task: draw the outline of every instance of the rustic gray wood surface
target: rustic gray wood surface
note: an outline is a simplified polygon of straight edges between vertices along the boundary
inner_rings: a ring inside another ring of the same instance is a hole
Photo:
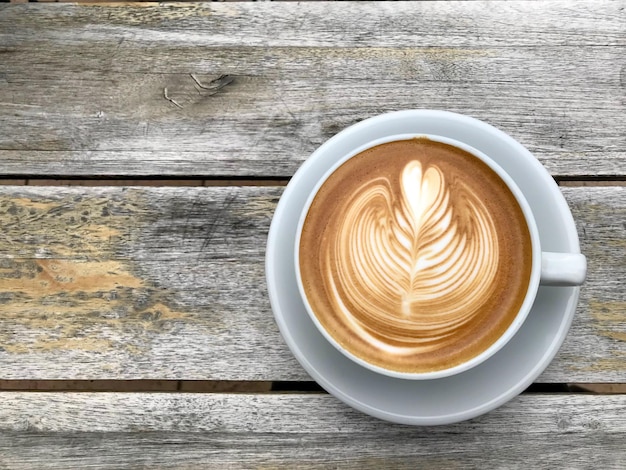
[[[317,394],[266,395],[230,394],[3,393],[0,403],[0,468],[134,468],[147,466],[151,468],[185,468],[198,466],[216,468],[342,468],[365,469],[394,468],[452,468],[623,469],[626,464],[626,425],[623,417],[626,412],[625,396],[555,395],[530,394],[521,396],[492,413],[468,422],[442,427],[418,428],[384,423],[355,411],[330,396]]]
[[[4,320],[0,324],[0,362],[4,379],[166,379],[299,380],[308,378],[285,345],[274,322],[265,287],[264,272],[265,238],[275,205],[283,190],[279,187],[148,188],[35,187],[0,187],[0,220],[4,221],[0,244],[0,311]],[[540,379],[545,382],[626,382],[626,294],[622,288],[626,273],[626,225],[626,187],[562,187],[577,222],[583,251],[589,257],[589,274],[572,328],[561,353]]]
[[[250,3],[99,5],[26,5],[0,7],[0,174],[40,176],[67,175],[290,176],[315,147],[347,125],[383,112],[411,108],[449,109],[481,118],[505,130],[533,151],[555,176],[612,176],[625,174],[626,116],[626,13],[620,0],[533,2],[415,2],[386,4],[309,2],[254,5]]]
[[[96,390],[128,390],[137,379],[145,390],[176,391],[181,379],[185,390],[194,390],[194,380],[214,380],[218,391],[242,386],[266,391],[270,381],[310,381],[286,347],[273,320],[265,286],[263,260],[267,230],[282,187],[264,185],[284,182],[319,144],[346,126],[382,112],[412,108],[448,109],[484,119],[514,136],[535,154],[556,179],[578,186],[561,187],[574,215],[590,271],[572,327],[561,352],[537,382],[626,383],[626,6],[623,0],[493,1],[478,0],[371,3],[228,3],[0,5],[0,389],[23,386],[28,392],[0,392],[0,468],[355,468],[626,468],[626,394],[525,393],[492,413],[468,422],[435,428],[414,428],[386,423],[367,416],[322,393],[34,393],[35,388],[78,389],[97,379]],[[129,187],[122,178],[153,178],[181,187]],[[74,188],[46,179],[82,178]],[[111,187],[94,187],[102,177],[114,177]],[[243,188],[223,179],[256,184]],[[42,187],[6,186],[34,182]]]

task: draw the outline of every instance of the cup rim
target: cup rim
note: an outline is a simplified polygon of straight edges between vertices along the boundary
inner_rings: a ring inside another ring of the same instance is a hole
[[[294,258],[296,278],[299,293],[308,315],[324,338],[340,352],[354,362],[377,373],[396,378],[414,380],[424,380],[437,379],[462,373],[482,363],[495,354],[509,342],[527,318],[536,297],[540,282],[541,268],[541,251],[539,231],[530,206],[521,190],[510,175],[505,170],[486,154],[463,142],[444,136],[426,133],[403,133],[375,139],[349,152],[337,160],[319,179],[307,197],[297,223],[294,251]],[[305,293],[300,268],[300,245],[302,229],[310,208],[321,187],[336,170],[350,159],[368,149],[387,143],[417,138],[424,138],[456,147],[471,154],[489,166],[505,183],[514,196],[524,215],[531,239],[531,274],[526,294],[517,315],[502,335],[484,351],[468,360],[455,366],[434,371],[422,372],[403,372],[372,364],[344,348],[322,325],[312,308]]]

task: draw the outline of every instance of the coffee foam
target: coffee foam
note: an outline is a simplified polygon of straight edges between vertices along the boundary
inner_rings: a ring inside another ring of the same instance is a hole
[[[489,347],[509,326],[522,303],[530,275],[530,238],[521,210],[510,191],[486,164],[460,149],[424,139],[414,139],[380,145],[349,160],[328,179],[316,196],[304,224],[300,248],[300,266],[307,298],[319,320],[340,345],[362,359],[388,369],[406,372],[421,372],[444,369],[466,361]],[[510,263],[515,263],[521,271],[516,274]]]

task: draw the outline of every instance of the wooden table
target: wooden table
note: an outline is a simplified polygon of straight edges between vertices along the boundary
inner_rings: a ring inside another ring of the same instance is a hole
[[[372,4],[332,3],[21,4],[0,6],[0,329],[0,468],[236,467],[394,468],[626,468],[626,151],[626,1],[479,1]],[[273,318],[266,292],[263,267],[266,235],[276,204],[289,177],[317,146],[347,125],[386,111],[412,108],[447,109],[480,118],[510,133],[534,153],[558,181],[574,215],[590,268],[573,326],[558,356],[530,390],[497,410],[472,421],[449,426],[418,428],[386,423],[356,412],[316,387],[285,346]]]

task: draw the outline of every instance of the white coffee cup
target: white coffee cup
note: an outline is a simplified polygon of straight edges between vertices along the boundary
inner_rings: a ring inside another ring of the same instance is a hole
[[[542,251],[539,234],[534,216],[526,198],[513,179],[506,171],[485,154],[462,142],[446,137],[428,134],[400,134],[377,139],[343,154],[336,162],[317,182],[307,199],[299,219],[296,236],[295,251],[295,269],[299,291],[308,314],[322,335],[339,351],[356,363],[378,373],[398,378],[420,380],[440,378],[460,373],[478,365],[496,353],[515,335],[529,314],[540,285],[561,286],[574,286],[583,284],[586,274],[586,257],[579,253],[558,253]],[[428,139],[457,147],[473,155],[488,165],[508,187],[515,197],[524,215],[531,239],[532,253],[532,260],[530,281],[522,304],[513,321],[503,334],[489,347],[481,353],[462,363],[449,368],[430,372],[409,373],[384,368],[366,361],[341,346],[320,322],[306,296],[300,270],[300,240],[303,226],[310,207],[317,193],[327,179],[344,163],[351,158],[372,147],[382,144],[417,137],[424,137]],[[331,139],[325,146],[333,145]]]

